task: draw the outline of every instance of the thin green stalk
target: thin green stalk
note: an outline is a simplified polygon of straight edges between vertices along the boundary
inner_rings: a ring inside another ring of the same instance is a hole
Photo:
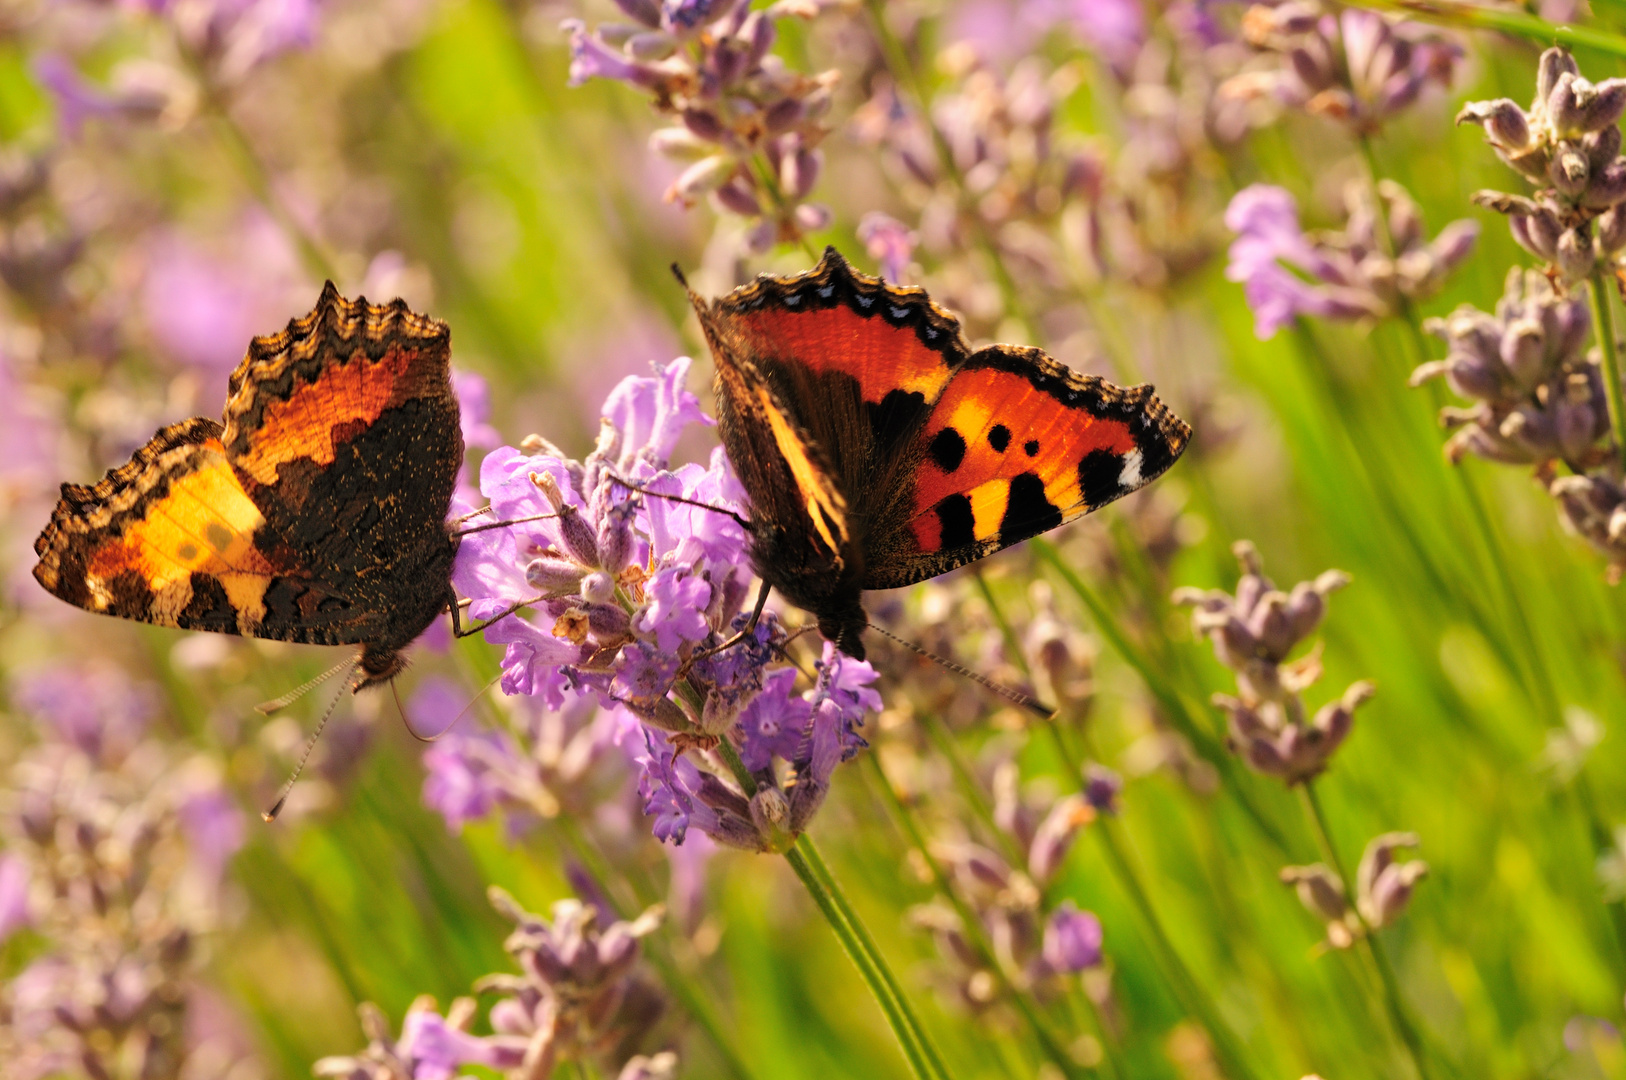
[[[949,1080],[951,1076],[863,924],[851,908],[809,839],[804,835],[783,855],[825,918],[882,1009],[916,1080]],[[724,737],[716,749],[748,797],[754,796],[758,787],[733,744]],[[822,877],[815,865],[824,869]]]
[[[940,1069],[934,1069],[928,1060],[897,1000],[891,995],[859,939],[819,877],[795,846],[784,853],[786,859],[832,928],[884,1012],[914,1076],[921,1080],[946,1080],[948,1073]]]
[[[1219,1015],[1217,1008],[1181,958],[1150,900],[1150,896],[1116,834],[1117,822],[1109,816],[1102,816],[1097,825],[1097,830],[1114,871],[1154,944],[1166,980],[1185,1008],[1204,1026],[1231,1075],[1240,1080],[1247,1080],[1254,1075],[1234,1035]],[[1047,724],[1056,748],[1074,779],[1082,777],[1082,763],[1056,726]]]
[[[1031,669],[1021,642],[1012,625],[994,595],[980,567],[973,567],[972,576],[988,607],[990,613],[1005,643],[1008,656],[1025,677],[1031,678]]]
[[[1591,298],[1596,337],[1602,354],[1611,425],[1617,453],[1626,461],[1626,399],[1623,399],[1621,377],[1606,276],[1602,266],[1594,269],[1591,276],[1589,293]]]
[[[1422,1038],[1410,1016],[1400,991],[1398,980],[1373,927],[1369,925],[1351,894],[1352,907],[1363,929],[1362,940],[1382,984],[1385,1007],[1398,1038],[1407,1049],[1418,1075],[1424,1080],[1431,1080],[1431,1072]],[[1323,855],[1347,890],[1353,890],[1356,884],[1348,875],[1334,843],[1312,779],[1298,786]]]
[[[1231,756],[1222,749],[1210,732],[1199,726],[1193,714],[1179,694],[1162,679],[1123,631],[1110,611],[1047,539],[1037,537],[1028,541],[1035,553],[1048,563],[1090,612],[1098,630],[1117,654],[1135,670],[1149,690],[1163,707],[1168,719],[1192,744],[1200,756],[1214,766],[1222,778],[1224,787],[1280,855],[1286,857],[1290,848],[1279,828],[1269,820],[1248,792]]]
[[[937,888],[956,910],[967,939],[1039,1042],[1047,1058],[1071,1080],[1091,1072],[1076,1062],[1067,1050],[1060,1036],[1055,1033],[1026,994],[1014,984],[1005,970],[977,915],[959,895],[941,865],[931,853],[918,824],[887,776],[877,756],[870,753],[868,759],[880,790],[894,819],[927,866]]]
[[[1586,26],[1554,24],[1515,8],[1501,8],[1458,0],[1365,0],[1356,6],[1382,11],[1397,12],[1419,20],[1449,27],[1493,30],[1524,38],[1541,46],[1557,44],[1595,49],[1619,57],[1626,57],[1626,36]]]

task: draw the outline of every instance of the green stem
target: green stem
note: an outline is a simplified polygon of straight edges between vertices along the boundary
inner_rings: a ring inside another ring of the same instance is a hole
[[[883,1011],[916,1080],[950,1080],[950,1074],[861,920],[853,910],[808,836],[802,835],[783,855],[826,919]],[[755,796],[757,784],[732,743],[725,736],[716,748],[748,798]]]
[[[1123,631],[1110,611],[1047,539],[1037,537],[1028,541],[1033,551],[1053,569],[1090,612],[1098,630],[1117,654],[1136,671],[1148,689],[1163,707],[1168,720],[1190,741],[1196,752],[1219,772],[1225,788],[1281,856],[1286,857],[1290,849],[1286,839],[1249,794],[1231,756],[1225,752],[1213,735],[1198,724],[1195,716],[1178,693],[1163,680]]]
[[[980,567],[974,567],[972,576],[988,607],[990,613],[1005,643],[1007,652],[1011,660],[1025,676],[1031,679],[1031,671],[1026,654],[1011,622],[1005,615],[1001,606],[995,597]]]
[[[1229,1073],[1239,1080],[1248,1080],[1254,1075],[1234,1035],[1219,1015],[1217,1008],[1181,958],[1154,907],[1140,877],[1117,835],[1118,823],[1105,814],[1098,822],[1097,831],[1114,871],[1154,944],[1166,980],[1183,1005],[1207,1030]],[[1055,725],[1047,725],[1056,748],[1076,783],[1081,781],[1083,764]]]
[[[1626,400],[1623,400],[1620,370],[1605,271],[1601,266],[1593,270],[1589,288],[1595,325],[1595,333],[1602,355],[1611,426],[1617,452],[1626,460]]]
[[[1361,938],[1382,985],[1385,1007],[1396,1035],[1408,1051],[1418,1075],[1424,1080],[1431,1080],[1431,1073],[1423,1041],[1409,1014],[1401,994],[1397,978],[1374,928],[1367,923],[1352,892],[1356,885],[1348,874],[1333,842],[1322,805],[1316,792],[1314,780],[1306,780],[1299,788],[1320,847],[1329,864],[1350,893],[1350,904],[1363,930]]]
[[[785,858],[829,923],[885,1014],[913,1074],[919,1080],[947,1080],[947,1072],[929,1061],[901,1004],[891,993],[853,927],[847,920],[830,892],[804,856],[799,843],[783,853]]]
[[[913,816],[894,787],[876,755],[870,754],[868,758],[880,790],[894,819],[927,866],[937,888],[953,906],[961,922],[967,940],[977,952],[981,961],[1037,1039],[1047,1058],[1070,1080],[1088,1072],[1072,1058],[1061,1039],[1050,1027],[1033,1002],[1013,982],[1005,970],[976,913],[958,893],[941,865],[930,852],[925,838]]]
[[[1357,6],[1383,11],[1397,12],[1419,20],[1449,27],[1493,30],[1524,38],[1542,47],[1556,43],[1571,47],[1591,48],[1619,57],[1626,57],[1626,36],[1586,26],[1554,24],[1519,10],[1451,0],[1365,0]]]

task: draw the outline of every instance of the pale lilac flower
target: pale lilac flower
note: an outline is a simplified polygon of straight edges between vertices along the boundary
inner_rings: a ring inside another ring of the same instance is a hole
[[[1509,99],[1468,102],[1456,120],[1481,124],[1489,143],[1500,158],[1539,188],[1531,198],[1491,190],[1474,193],[1473,202],[1507,215],[1515,241],[1548,263],[1567,285],[1588,277],[1596,267],[1617,261],[1626,246],[1626,158],[1620,155],[1622,136],[1617,123],[1626,107],[1626,79],[1609,79],[1595,85],[1581,76],[1573,57],[1561,48],[1550,48],[1539,59],[1535,99],[1527,112]]]
[[[1580,474],[1614,458],[1607,444],[1609,423],[1599,355],[1584,350],[1592,324],[1585,297],[1559,294],[1544,274],[1513,268],[1494,316],[1464,304],[1445,319],[1429,319],[1424,328],[1449,343],[1449,352],[1443,360],[1424,363],[1411,375],[1412,386],[1442,375],[1455,393],[1474,401],[1470,408],[1443,408],[1440,422],[1457,431],[1445,444],[1445,455],[1454,463],[1468,452],[1491,461],[1544,467],[1558,459]]]
[[[1348,575],[1336,570],[1325,571],[1312,582],[1301,582],[1288,593],[1280,591],[1263,575],[1261,558],[1251,543],[1239,540],[1232,548],[1244,571],[1233,594],[1189,588],[1174,591],[1174,603],[1194,607],[1193,630],[1211,639],[1217,659],[1236,673],[1238,696],[1215,694],[1212,702],[1227,713],[1230,748],[1255,770],[1290,785],[1305,782],[1323,771],[1352,729],[1355,710],[1373,694],[1372,684],[1362,680],[1351,685],[1340,698],[1309,716],[1301,694],[1318,680],[1323,672],[1316,652],[1289,664],[1286,657],[1315,630],[1325,615],[1327,596],[1348,584]]]
[[[1099,965],[1102,961],[1103,929],[1099,919],[1093,913],[1078,909],[1072,900],[1064,900],[1050,916],[1045,925],[1042,953],[1044,962],[1053,971],[1063,974],[1075,974]]]
[[[634,22],[604,24],[590,31],[583,21],[569,18],[561,26],[570,36],[570,85],[598,77],[626,83],[652,94],[655,108],[677,122],[652,136],[652,149],[685,165],[664,198],[687,207],[708,196],[717,209],[744,217],[749,224],[745,240],[748,251],[761,252],[777,241],[794,242],[829,223],[829,209],[806,201],[820,175],[825,124],[837,71],[810,77],[793,71],[771,51],[780,18],[814,16],[819,4],[782,4],[756,11],[736,0],[687,0],[677,4],[629,4],[622,9]]]
[[[30,894],[31,870],[26,860],[14,854],[0,854],[0,944],[4,943],[17,930],[31,921]]]
[[[141,739],[157,708],[157,692],[147,683],[133,683],[123,672],[106,665],[75,667],[61,665],[42,668],[15,681],[12,701],[41,724],[43,732],[73,747],[99,763],[113,764],[125,757]]]
[[[145,240],[146,265],[140,292],[141,307],[148,330],[163,353],[177,362],[224,374],[239,364],[252,337],[286,321],[286,313],[307,303],[310,284],[284,231],[264,213],[248,211],[231,232],[229,245],[216,252],[173,230],[160,230]]]
[[[1395,923],[1409,904],[1416,883],[1428,874],[1427,864],[1419,860],[1399,861],[1395,854],[1399,849],[1418,846],[1416,834],[1396,832],[1380,835],[1368,843],[1356,874],[1356,899],[1351,905],[1345,884],[1324,864],[1284,867],[1279,880],[1294,887],[1303,905],[1325,923],[1328,944],[1335,948],[1348,948],[1365,933]]]
[[[1256,336],[1266,340],[1301,315],[1348,320],[1379,317],[1397,313],[1403,300],[1423,299],[1438,289],[1447,274],[1467,257],[1477,236],[1478,224],[1467,220],[1450,223],[1432,242],[1425,237],[1417,207],[1399,186],[1384,180],[1379,189],[1393,254],[1385,250],[1372,204],[1362,184],[1346,188],[1347,217],[1344,231],[1306,234],[1300,225],[1296,202],[1287,190],[1257,183],[1236,193],[1226,211],[1224,224],[1238,236],[1231,246],[1226,277],[1243,283],[1248,304],[1255,314]]]
[[[162,110],[165,101],[145,94],[119,95],[89,82],[66,57],[55,54],[44,54],[35,58],[32,65],[34,77],[49,93],[54,103],[58,126],[65,141],[77,138],[88,120],[121,117],[150,118]]]
[[[1278,66],[1267,74],[1250,70],[1234,78],[1220,93],[1235,96],[1271,93],[1283,104],[1340,121],[1358,134],[1370,134],[1415,102],[1428,86],[1448,87],[1463,50],[1424,27],[1350,7],[1337,14],[1325,14],[1313,0],[1291,0],[1285,3],[1257,4],[1247,10],[1242,24],[1249,43],[1278,59]]]
[[[218,886],[232,857],[242,846],[246,839],[244,814],[212,772],[201,770],[177,805],[176,813],[194,864],[208,883]]]
[[[894,283],[904,282],[918,237],[905,224],[882,212],[872,211],[865,214],[857,226],[857,236],[866,246],[867,254],[879,264],[882,277]]]

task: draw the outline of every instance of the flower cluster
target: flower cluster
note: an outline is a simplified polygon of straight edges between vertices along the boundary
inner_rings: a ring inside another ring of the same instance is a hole
[[[1372,695],[1372,684],[1362,681],[1351,685],[1341,697],[1309,716],[1301,696],[1323,673],[1316,652],[1289,664],[1288,655],[1316,629],[1325,614],[1327,596],[1350,582],[1343,572],[1329,569],[1313,582],[1300,582],[1290,592],[1281,592],[1263,575],[1261,559],[1251,542],[1240,541],[1232,547],[1243,571],[1233,594],[1182,587],[1172,595],[1175,603],[1194,607],[1193,630],[1210,638],[1218,660],[1236,674],[1238,696],[1216,694],[1213,701],[1228,714],[1231,747],[1255,771],[1279,778],[1291,786],[1319,775],[1351,730],[1356,708]]]
[[[1610,454],[1598,442],[1609,434],[1607,406],[1597,359],[1583,351],[1592,324],[1584,297],[1560,295],[1542,273],[1512,268],[1494,315],[1463,304],[1446,319],[1429,319],[1424,328],[1448,343],[1447,357],[1418,366],[1411,379],[1412,386],[1442,375],[1453,392],[1476,403],[1469,409],[1444,409],[1441,422],[1458,429],[1444,447],[1453,463],[1467,453],[1500,463],[1544,465],[1558,458],[1580,473],[1601,463]]]
[[[798,696],[794,669],[768,667],[783,652],[788,636],[774,612],[764,612],[750,634],[735,642],[748,618],[740,611],[749,586],[742,493],[720,449],[707,467],[691,464],[670,472],[668,459],[684,426],[706,420],[683,385],[690,363],[683,358],[652,377],[626,378],[606,400],[599,444],[584,462],[571,460],[539,438],[491,452],[481,464],[481,489],[497,522],[464,538],[452,577],[475,620],[493,619],[486,639],[506,645],[502,684],[506,693],[529,695],[554,712],[585,700],[605,711],[620,710],[648,727],[641,736],[621,730],[642,770],[640,791],[660,839],[680,844],[691,822],[722,843],[758,850],[777,848],[798,834],[822,801],[834,765],[857,753],[864,713],[880,706],[871,667],[827,649],[815,687]],[[460,772],[467,786],[436,800],[489,806],[497,786],[522,799],[535,796],[535,775],[528,764],[506,782],[496,761],[517,758],[499,739],[486,746],[467,740],[447,752],[443,778]],[[757,790],[742,791],[691,758],[736,749]],[[530,606],[542,622],[516,612]],[[790,769],[779,777],[776,760]]]
[[[1256,335],[1265,340],[1297,317],[1308,316],[1349,320],[1382,317],[1399,313],[1407,302],[1426,298],[1438,289],[1450,271],[1468,256],[1478,236],[1478,223],[1464,219],[1447,224],[1432,241],[1427,238],[1418,208],[1401,186],[1384,180],[1377,186],[1382,209],[1374,207],[1365,184],[1351,183],[1345,190],[1347,221],[1342,231],[1303,232],[1293,196],[1280,187],[1256,183],[1235,194],[1226,212],[1225,223],[1237,236],[1230,249],[1227,277],[1243,283],[1248,304],[1254,312]]]
[[[219,923],[224,872],[244,836],[242,817],[219,783],[217,765],[205,759],[180,760],[144,731],[153,711],[151,695],[110,669],[48,669],[14,686],[14,701],[32,718],[39,741],[20,755],[4,776],[8,799],[0,811],[0,941],[27,927],[41,940],[29,963],[0,993],[0,1059],[18,1080],[56,1075],[137,1076],[176,1080],[207,1060],[222,1068],[236,1034],[193,1014],[203,940]]]
[[[999,850],[959,836],[934,842],[931,853],[949,875],[951,886],[976,915],[980,925],[970,933],[957,912],[938,900],[912,910],[911,921],[933,935],[944,958],[950,963],[956,996],[972,1008],[982,1010],[998,1004],[1007,981],[1021,990],[1055,988],[1059,979],[1102,965],[1103,930],[1099,918],[1067,899],[1058,904],[1045,899],[1080,831],[1100,813],[1115,813],[1118,778],[1098,766],[1091,771],[1085,793],[1056,798],[1036,791],[1021,792],[1014,763],[1004,762],[995,771],[993,820],[999,831]],[[991,941],[996,955],[987,957],[974,941]]]
[[[633,921],[615,921],[601,930],[597,909],[570,898],[554,904],[552,922],[523,910],[505,891],[492,886],[489,899],[517,927],[505,944],[521,974],[493,974],[478,981],[475,990],[500,995],[490,1011],[491,1036],[471,1033],[477,1005],[473,998],[458,998],[441,1017],[432,998],[420,997],[406,1013],[399,1038],[391,1037],[387,1020],[376,1006],[365,1004],[359,1013],[370,1044],[359,1054],[326,1058],[314,1064],[315,1075],[350,1080],[423,1080],[427,1077],[448,1077],[470,1065],[494,1070],[511,1080],[546,1080],[567,1063],[603,1065],[616,1070],[619,1080],[668,1080],[675,1074],[676,1056],[668,1051],[649,1056],[636,1053],[665,1007],[663,1000],[638,971],[639,940],[660,926],[663,911],[654,907]]]
[[[1069,254],[1058,241],[1057,224],[1098,190],[1101,162],[1085,147],[1066,145],[1055,132],[1058,106],[1077,84],[1080,74],[1074,66],[1053,70],[1039,59],[1025,59],[1004,76],[980,62],[970,47],[954,47],[940,59],[954,81],[954,90],[936,96],[929,117],[922,117],[889,81],[878,81],[873,97],[855,114],[852,131],[860,144],[881,150],[883,162],[918,221],[918,244],[946,265],[933,285],[934,296],[962,311],[978,326],[994,327],[1005,314],[1005,299],[988,284],[987,271],[955,256],[990,245],[1023,285],[1061,293],[1069,281]],[[865,236],[891,271],[907,267],[906,227],[874,219]]]
[[[745,243],[749,252],[764,252],[776,241],[792,243],[830,223],[829,210],[807,201],[822,168],[821,144],[837,71],[810,76],[791,70],[771,52],[780,19],[816,15],[820,5],[802,0],[783,0],[758,11],[744,0],[617,0],[631,22],[603,24],[591,31],[578,19],[563,23],[571,38],[571,86],[595,77],[621,81],[652,94],[656,109],[677,122],[652,136],[652,145],[659,153],[689,163],[665,196],[686,206],[709,194],[716,206],[753,222]]]
[[[1305,907],[1324,921],[1328,945],[1334,948],[1348,948],[1365,933],[1397,922],[1409,903],[1416,884],[1428,873],[1427,864],[1420,860],[1399,860],[1396,853],[1401,849],[1414,848],[1420,843],[1416,834],[1394,832],[1380,835],[1368,843],[1356,873],[1356,896],[1352,905],[1344,882],[1325,864],[1285,867],[1280,873],[1281,882],[1292,886]]]
[[[1368,135],[1415,102],[1430,83],[1447,88],[1462,54],[1460,48],[1413,23],[1391,20],[1371,11],[1349,7],[1334,15],[1313,0],[1291,0],[1281,4],[1254,4],[1243,16],[1243,34],[1249,43],[1277,61],[1271,67],[1235,75],[1222,89],[1222,95],[1236,97],[1270,96],[1286,106],[1336,120],[1358,135]]]
[[[1507,215],[1515,241],[1547,262],[1565,283],[1576,283],[1617,258],[1626,243],[1626,159],[1620,155],[1622,135],[1617,123],[1626,107],[1626,79],[1613,78],[1594,84],[1582,77],[1572,56],[1561,48],[1550,48],[1540,58],[1535,99],[1527,112],[1509,99],[1468,103],[1457,119],[1481,124],[1496,155],[1539,188],[1532,198],[1488,190],[1476,193],[1473,201]]]

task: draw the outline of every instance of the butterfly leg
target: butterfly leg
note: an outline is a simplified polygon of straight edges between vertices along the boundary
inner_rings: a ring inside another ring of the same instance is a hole
[[[764,610],[772,587],[764,580],[761,584],[753,611],[746,624],[738,631],[718,645],[693,655],[684,666],[685,670],[694,663],[725,651],[752,636]]]
[[[454,593],[450,599],[449,608],[452,617],[454,638],[468,637],[481,632],[488,627],[527,606],[537,603],[547,597],[541,595],[516,602],[496,615],[478,624],[463,625],[461,617],[462,608],[472,601],[457,599]]]
[[[748,519],[731,509],[680,496],[653,491],[634,484],[613,474],[609,474],[611,480],[616,484],[630,491],[648,496],[712,511],[726,515],[734,519],[749,535],[752,531],[751,523]]]
[[[454,539],[475,533],[502,528],[533,521],[556,518],[561,516],[557,513],[545,513],[518,518],[488,523],[466,529],[449,532],[449,536]],[[476,511],[475,513],[455,519],[447,524],[458,524],[484,511]]]

